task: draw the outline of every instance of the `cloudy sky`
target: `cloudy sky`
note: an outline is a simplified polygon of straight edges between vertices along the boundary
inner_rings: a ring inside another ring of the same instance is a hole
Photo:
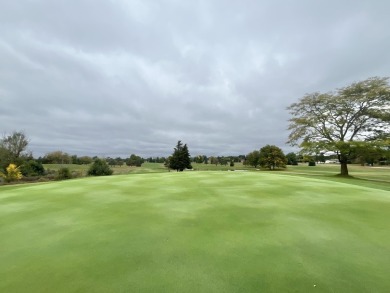
[[[37,156],[57,150],[79,155],[124,156],[134,153],[144,156],[158,156],[170,154],[178,139],[188,144],[191,154],[221,155],[244,154],[268,144],[275,144],[287,151],[292,150],[285,144],[288,135],[287,128],[289,116],[286,107],[307,93],[317,91],[329,91],[372,76],[390,76],[390,0],[270,0],[266,1],[244,0],[239,1],[207,0],[192,1],[160,0],[1,0],[0,19],[0,133],[9,133],[15,130],[23,130],[30,139],[29,149]]]

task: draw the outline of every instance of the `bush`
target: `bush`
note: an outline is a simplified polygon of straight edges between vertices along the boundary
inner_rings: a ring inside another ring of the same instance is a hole
[[[0,177],[3,177],[5,181],[9,183],[9,182],[16,181],[22,179],[22,174],[19,169],[16,165],[11,163],[6,169],[6,173],[4,173],[0,172]]]
[[[56,179],[58,180],[62,180],[71,179],[72,177],[71,173],[69,169],[64,167],[65,168],[60,168],[58,171]]]
[[[23,176],[40,176],[45,174],[45,170],[42,164],[42,163],[39,162],[34,160],[30,160],[26,162],[21,166],[20,171],[22,172]]]
[[[83,172],[81,171],[72,171],[71,174],[72,178],[78,178],[83,177]]]
[[[230,167],[234,167],[234,161],[232,161],[234,160],[230,161]]]
[[[311,160],[310,162],[309,160],[308,166],[316,166],[316,165],[315,161]]]
[[[110,168],[106,161],[100,159],[96,159],[89,169],[88,171],[88,175],[91,176],[103,176],[112,175],[113,171]]]

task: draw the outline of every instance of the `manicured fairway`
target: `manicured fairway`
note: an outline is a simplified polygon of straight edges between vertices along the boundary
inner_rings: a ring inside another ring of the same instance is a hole
[[[0,187],[0,292],[390,292],[390,191],[376,189],[336,182],[270,173],[254,172],[169,172],[150,174],[139,174],[83,179],[51,183]]]

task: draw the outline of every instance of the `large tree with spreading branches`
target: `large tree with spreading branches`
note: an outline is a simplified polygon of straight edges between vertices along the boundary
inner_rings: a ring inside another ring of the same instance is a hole
[[[375,147],[380,148],[388,144],[390,120],[390,87],[388,83],[388,78],[374,77],[363,81],[356,82],[332,92],[326,93],[315,93],[307,94],[298,101],[287,108],[292,116],[289,127],[290,133],[288,142],[292,145],[297,145],[301,147],[302,151],[311,154],[319,153],[325,151],[332,151],[336,153],[341,166],[341,175],[348,175],[348,162],[357,151],[364,151],[365,147]]]

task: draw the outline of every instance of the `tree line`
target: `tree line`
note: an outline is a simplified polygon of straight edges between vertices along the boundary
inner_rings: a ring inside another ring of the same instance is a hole
[[[288,164],[294,165],[301,161],[307,161],[314,166],[317,161],[324,162],[326,158],[325,153],[332,152],[340,165],[340,175],[348,176],[348,164],[355,162],[372,164],[376,162],[388,162],[390,150],[390,88],[387,77],[374,77],[362,81],[356,82],[331,92],[324,93],[316,92],[305,95],[287,108],[290,114],[288,143],[293,146],[301,148],[298,154],[292,153],[285,155],[279,147],[272,145],[267,145],[246,155],[234,156],[211,156],[199,155],[191,158],[187,144],[178,141],[171,156],[167,158],[161,157],[145,159],[134,154],[127,158],[110,158],[100,159],[96,157],[70,155],[61,151],[52,152],[36,159],[26,150],[29,142],[24,132],[16,131],[0,139],[0,176],[10,181],[10,176],[17,178],[21,176],[37,176],[46,173],[43,164],[82,164],[95,166],[101,170],[114,166],[141,166],[145,161],[163,163],[169,169],[180,171],[193,168],[191,163],[198,163],[233,166],[237,161],[256,168],[259,166],[270,169],[284,168]]]

